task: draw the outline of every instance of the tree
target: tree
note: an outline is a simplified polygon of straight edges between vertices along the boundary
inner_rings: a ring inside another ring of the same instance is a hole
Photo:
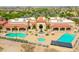
[[[36,28],[35,24],[32,29],[36,29]]]
[[[22,17],[22,16],[26,15],[28,17],[32,17],[33,16],[37,18],[37,17],[41,16],[45,16],[46,18],[51,17],[56,17],[57,15],[61,17],[78,17],[79,15],[79,8],[77,7],[51,7],[47,8],[49,7],[45,8],[33,8],[29,7],[31,8],[25,8],[25,10],[22,8],[18,10],[17,9],[13,10],[5,10],[7,9],[0,10],[0,16],[1,16],[9,20],[9,19]]]
[[[46,25],[46,29],[50,29],[50,28],[49,24],[47,27]]]
[[[75,19],[72,19],[75,23],[79,25],[79,19],[77,18],[73,18]]]
[[[14,27],[16,34],[16,41],[17,39],[17,27],[15,25]]]

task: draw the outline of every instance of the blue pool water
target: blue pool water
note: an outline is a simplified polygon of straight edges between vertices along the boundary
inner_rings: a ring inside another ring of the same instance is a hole
[[[72,34],[66,33],[60,37],[57,41],[63,42],[70,43],[74,40],[75,36],[75,34]]]
[[[38,41],[41,42],[45,42],[45,38],[38,38]]]
[[[5,35],[8,37],[17,37],[15,36],[22,38],[26,37],[27,35],[28,34],[20,33],[9,33]]]

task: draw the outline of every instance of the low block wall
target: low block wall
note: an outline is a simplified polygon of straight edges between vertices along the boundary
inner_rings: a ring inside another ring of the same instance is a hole
[[[52,40],[51,45],[61,46],[62,47],[73,48],[72,43],[68,43],[57,41],[53,41]]]

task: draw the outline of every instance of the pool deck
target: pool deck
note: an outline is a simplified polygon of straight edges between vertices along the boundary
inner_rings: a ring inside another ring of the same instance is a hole
[[[53,35],[51,35],[49,34],[48,36],[44,35],[42,36],[47,40],[42,44],[49,45],[48,49],[49,48],[50,49],[54,49],[60,52],[69,52],[67,51],[71,52],[75,49],[74,48],[70,48],[62,47],[58,46],[50,45],[51,40],[56,40],[66,32],[58,32]],[[1,39],[0,42],[0,46],[4,47],[4,50],[2,51],[6,52],[10,52],[8,51],[13,52],[13,51],[16,52],[20,52],[22,48],[20,47],[22,43],[19,43],[6,40]],[[28,36],[22,39],[23,40],[28,40],[30,42],[39,43],[37,39],[40,37],[38,36],[32,35],[28,35]],[[46,49],[44,47],[40,46],[35,46],[37,47],[33,50],[36,52],[39,51],[37,52],[42,52]],[[79,33],[76,34],[76,40],[79,36]],[[6,43],[3,43],[4,42]],[[7,43],[8,42],[10,43]]]
[[[53,35],[48,35],[50,36],[42,35],[46,40],[44,43],[48,45],[50,45],[51,40],[57,40],[60,36],[64,34],[65,33],[56,33]],[[38,40],[39,36],[32,35],[28,35],[25,39],[24,37],[24,40],[27,40],[31,42],[38,43],[40,42]]]
[[[64,34],[66,32],[58,32],[56,33],[54,34],[56,35],[52,35],[46,36],[44,34],[44,38],[47,40],[44,42],[44,44],[49,45],[50,48],[53,48],[59,51],[65,52],[64,51],[66,52],[68,51],[72,52],[74,48],[70,48],[62,47],[58,46],[50,45],[51,40],[56,40]],[[27,40],[35,43],[39,43],[37,39],[38,39],[38,36],[31,35],[27,37],[23,40]],[[75,42],[74,40],[78,38],[79,37],[79,33],[77,33],[76,36],[76,38],[72,41]],[[72,34],[71,32],[70,34]]]
[[[50,45],[51,40],[57,40],[60,36],[64,34],[64,32],[57,32],[59,33],[55,33],[55,35],[51,35],[47,36],[43,35],[46,40],[43,44],[49,45],[49,48],[53,48],[57,50],[58,48],[58,51],[65,51],[65,50],[68,51],[73,51],[73,49],[62,47],[58,46]],[[27,40],[31,42],[38,43],[39,43],[37,39],[38,39],[38,36],[32,35],[27,36],[24,40]],[[40,48],[38,47],[38,49],[42,49]],[[64,50],[62,50],[62,49],[63,49]]]

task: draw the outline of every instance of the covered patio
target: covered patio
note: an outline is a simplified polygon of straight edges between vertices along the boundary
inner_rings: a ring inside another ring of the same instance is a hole
[[[8,31],[27,31],[27,25],[26,24],[18,23],[14,24],[16,23],[8,23],[4,26],[7,32]]]
[[[63,23],[59,23],[57,24],[56,22],[55,24],[51,24],[52,30],[55,31],[71,31],[72,30],[71,25]]]

